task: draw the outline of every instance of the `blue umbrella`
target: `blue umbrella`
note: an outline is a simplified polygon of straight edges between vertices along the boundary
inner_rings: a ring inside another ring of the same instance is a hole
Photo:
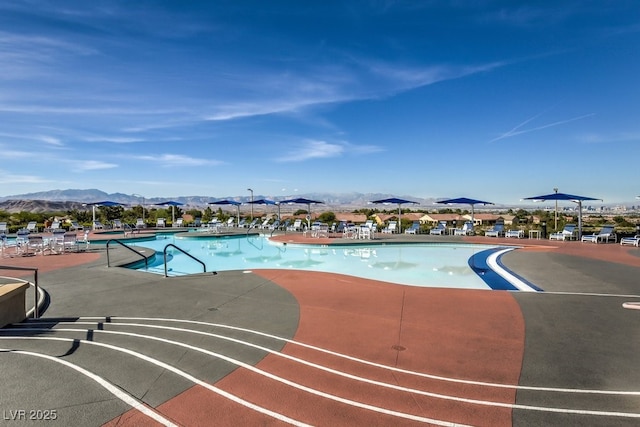
[[[381,204],[397,204],[398,206],[399,212],[398,210],[399,215],[398,220],[398,232],[401,233],[401,205],[407,203],[418,204],[418,202],[403,199],[399,198],[388,198],[386,199],[382,199],[373,201],[370,203]]]
[[[564,193],[554,193],[538,196],[524,198],[523,200],[544,201],[552,200],[561,201],[570,201],[578,204],[578,209],[579,213],[578,218],[578,239],[581,239],[582,233],[582,201],[593,201],[598,200],[602,201],[602,199],[595,198],[584,196],[575,195]]]
[[[240,219],[240,210],[239,206],[243,203],[234,200],[230,200],[226,199],[227,200],[221,200],[213,202],[209,202],[209,204],[218,205],[231,205],[236,206],[237,210],[237,222],[239,225]]]
[[[293,198],[295,199],[290,199],[281,201],[278,203],[283,204],[306,204],[308,207],[307,213],[308,212],[307,218],[308,228],[310,228],[311,208],[311,204],[321,204],[324,202],[303,198]]]
[[[278,220],[280,220],[280,204],[272,200],[266,199],[257,199],[259,200],[254,200],[247,203],[252,204],[272,205],[278,205]]]
[[[175,201],[167,201],[163,202],[157,203],[154,205],[161,206],[171,206],[172,208],[172,223],[176,222],[175,221],[175,206],[180,206],[184,205],[183,203]]]
[[[456,198],[444,200],[435,202],[441,204],[467,204],[471,205],[472,212],[471,216],[473,225],[475,225],[474,218],[474,205],[478,204],[487,205],[494,203],[490,202],[474,199],[463,197],[459,197],[461,198]]]
[[[112,207],[117,206],[121,206],[124,204],[120,203],[111,201],[102,201],[100,202],[88,203],[85,205],[92,206],[93,214],[93,222],[95,222],[96,221],[95,208],[101,206]]]

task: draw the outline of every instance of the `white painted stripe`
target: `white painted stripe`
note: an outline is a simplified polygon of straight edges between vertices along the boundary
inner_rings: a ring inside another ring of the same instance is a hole
[[[188,380],[232,401],[248,408],[264,414],[283,422],[298,426],[307,426],[309,425],[298,421],[248,402],[223,390],[209,384],[179,369],[158,360],[137,352],[124,348],[94,341],[89,341],[81,339],[76,339],[57,337],[44,337],[0,336],[0,340],[3,339],[43,340],[54,340],[68,342],[79,342],[85,344],[98,346],[125,353],[141,359],[174,373]]]
[[[322,370],[351,379],[375,385],[434,398],[484,406],[537,411],[600,416],[607,416],[631,418],[640,418],[640,413],[634,413],[607,411],[598,411],[563,408],[543,407],[505,403],[499,402],[471,399],[419,390],[381,382],[339,371],[276,352],[270,349],[251,344],[254,347],[304,364]],[[113,331],[93,328],[92,332],[136,337],[165,342],[201,352],[237,365],[269,378],[322,397],[333,396],[323,392],[303,386],[254,367],[232,358],[198,347],[162,338],[134,333]],[[328,397],[328,398],[352,405],[379,412],[400,417],[397,412],[360,403],[337,397]],[[87,332],[87,329],[58,328],[53,329],[43,328],[25,328],[26,330],[35,331]],[[180,328],[160,327],[170,330],[196,333],[202,335],[209,335],[221,338],[221,336],[200,331],[191,331]],[[133,324],[121,324],[127,326],[146,326]],[[245,342],[230,338],[229,340],[239,343]],[[434,422],[430,420],[421,422]]]
[[[630,309],[640,310],[640,302],[627,302],[622,304],[623,308]]]
[[[45,354],[22,350],[8,349],[0,349],[0,352],[7,352],[38,357],[59,363],[75,370],[96,382],[119,399],[128,405],[165,426],[174,426],[178,426],[161,415],[147,406],[145,404],[101,377],[75,364],[71,363],[66,360]]]
[[[454,423],[400,412],[375,406],[329,394],[291,381],[259,369],[251,365],[230,357],[198,347],[175,341],[158,337],[126,332],[108,331],[95,328],[94,333],[98,332],[108,334],[129,336],[139,338],[144,338],[178,346],[206,354],[213,357],[226,361],[248,370],[257,374],[305,392],[331,400],[375,412],[419,422],[451,427],[463,425]],[[87,332],[87,329],[70,329],[58,328],[54,329],[44,328],[23,328],[27,331],[49,332],[54,331]],[[95,344],[109,348],[118,349],[127,353],[136,353],[132,351],[119,347],[94,341],[76,340],[83,343]],[[4,337],[0,336],[0,339],[12,338],[33,339],[63,339],[52,337]],[[464,399],[454,398],[453,400],[465,401]],[[145,360],[150,359],[148,356],[140,355],[144,356]]]
[[[131,317],[110,317],[111,320],[124,319],[122,320],[159,321],[194,324],[206,326],[211,326],[245,332],[285,342],[289,344],[296,345],[313,350],[359,363],[396,372],[437,380],[449,382],[482,386],[500,388],[569,393],[599,394],[610,395],[640,395],[640,391],[597,390],[593,389],[584,389],[541,387],[495,383],[440,376],[421,372],[407,370],[392,366],[384,365],[308,344],[270,334],[255,330],[229,325],[190,320],[186,320],[163,318]],[[105,317],[81,317],[78,319],[101,319],[106,322]]]
[[[500,256],[506,253],[515,249],[516,248],[507,248],[502,250],[495,252],[488,256],[486,261],[488,266],[495,272],[514,286],[520,291],[529,292],[537,292],[537,290],[533,288],[523,281],[510,273],[501,266],[499,264],[497,260]]]

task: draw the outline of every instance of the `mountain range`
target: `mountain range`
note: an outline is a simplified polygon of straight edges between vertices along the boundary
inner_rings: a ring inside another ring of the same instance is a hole
[[[188,207],[195,207],[202,208],[212,201],[227,199],[247,204],[251,199],[250,195],[240,196],[231,196],[220,198],[214,198],[207,196],[181,196],[170,199],[164,198],[147,198],[121,193],[109,193],[96,189],[66,189],[14,195],[0,197],[0,209],[10,212],[18,212],[22,211],[37,212],[63,211],[77,209],[86,209],[86,204],[106,201],[110,201],[130,206],[143,204],[147,207],[156,204],[161,204],[169,200],[181,203]],[[422,199],[409,196],[402,196],[379,193],[353,193],[319,193],[297,194],[285,198],[303,197],[324,202],[322,203],[332,209],[341,209],[350,210],[366,207],[371,201],[393,197],[398,197],[418,202],[418,206],[433,206],[436,199]],[[265,199],[273,199],[267,195],[254,194],[254,200]]]

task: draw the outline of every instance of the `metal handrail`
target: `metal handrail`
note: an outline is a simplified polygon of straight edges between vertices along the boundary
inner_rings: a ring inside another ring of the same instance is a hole
[[[172,247],[176,249],[194,260],[200,263],[203,267],[203,272],[206,273],[206,264],[197,258],[180,248],[174,244],[171,243],[166,245],[163,251],[164,259],[164,276],[168,278],[167,261],[167,248]],[[218,274],[215,272],[213,272],[213,274]]]
[[[3,266],[0,266],[0,269],[8,270],[27,271],[34,271],[34,280],[33,284],[35,288],[34,297],[34,319],[39,318],[38,301],[39,292],[38,279],[38,268],[32,267]],[[21,280],[30,284],[32,283],[19,278],[16,280]]]
[[[126,248],[131,251],[141,256],[144,260],[146,270],[148,267],[148,260],[147,256],[146,256],[140,252],[130,247],[121,241],[117,239],[109,239],[106,244],[107,254],[107,266],[110,267],[109,246],[110,242],[115,242]]]

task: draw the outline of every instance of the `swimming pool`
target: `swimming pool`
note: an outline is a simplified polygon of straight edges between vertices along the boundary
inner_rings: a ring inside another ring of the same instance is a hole
[[[486,261],[490,255],[506,248],[499,246],[456,243],[440,243],[329,245],[306,245],[272,242],[264,236],[235,236],[203,238],[195,238],[168,236],[159,236],[155,239],[137,244],[157,251],[156,259],[147,267],[149,272],[164,274],[163,251],[168,244],[173,244],[206,264],[207,271],[222,271],[235,270],[248,271],[256,269],[293,269],[336,273],[413,286],[477,289],[496,289],[487,279],[498,280]],[[167,273],[172,276],[198,273],[202,273],[202,265],[172,247],[167,247]],[[501,283],[498,288],[515,289]]]

